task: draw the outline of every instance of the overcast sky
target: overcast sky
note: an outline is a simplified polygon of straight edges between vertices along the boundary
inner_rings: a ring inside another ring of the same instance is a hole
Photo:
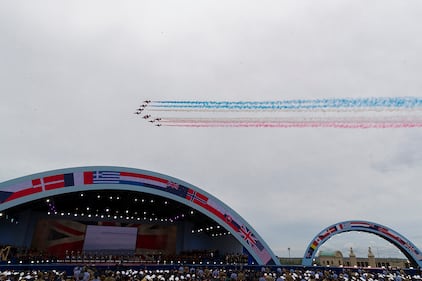
[[[303,256],[306,246],[317,233],[330,224],[349,219],[364,219],[391,227],[422,248],[421,200],[422,196],[422,129],[334,129],[312,128],[271,129],[259,128],[176,128],[151,126],[133,113],[143,100],[272,100],[350,97],[377,97],[422,96],[422,2],[418,0],[335,0],[213,1],[209,0],[147,1],[42,1],[0,1],[0,116],[1,140],[0,182],[34,173],[55,169],[91,165],[127,166],[166,174],[188,182],[216,196],[245,218],[265,240],[278,256],[287,256],[290,247],[292,256]],[[343,250],[353,246],[358,255],[366,255],[367,247],[372,245],[374,254],[391,255],[384,242],[377,238],[357,239],[345,235],[326,243],[324,247]]]

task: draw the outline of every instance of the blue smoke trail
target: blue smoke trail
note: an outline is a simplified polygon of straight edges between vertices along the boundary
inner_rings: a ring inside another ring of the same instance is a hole
[[[168,108],[201,109],[213,109],[236,110],[272,110],[295,109],[313,109],[336,108],[395,108],[400,109],[422,108],[422,98],[410,97],[389,97],[377,98],[374,97],[370,98],[354,98],[317,99],[313,100],[300,99],[294,100],[270,101],[194,101],[155,101],[150,104],[151,107]]]

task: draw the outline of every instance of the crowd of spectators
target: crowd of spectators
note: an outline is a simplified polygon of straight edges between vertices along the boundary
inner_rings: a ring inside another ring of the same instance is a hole
[[[272,268],[267,267],[248,269],[244,268],[230,269],[226,269],[223,267],[194,267],[180,266],[179,268],[160,270],[135,269],[127,268],[99,270],[94,266],[74,266],[73,272],[59,271],[55,270],[47,271],[32,270],[28,271],[12,270],[7,270],[0,272],[0,281],[414,281],[421,281],[421,276],[417,273],[409,273],[403,270],[397,269],[385,269],[377,271],[372,271],[368,269],[350,268],[344,268],[340,270],[329,269],[299,268],[292,269],[278,267]]]
[[[221,255],[216,251],[208,251],[198,250],[181,252],[180,255],[169,256],[158,253],[143,255],[88,255],[84,253],[68,253],[64,259],[59,259],[45,253],[30,249],[10,247],[8,251],[8,260],[17,263],[29,264],[38,263],[51,263],[51,268],[56,264],[74,262],[73,272],[55,270],[37,270],[35,266],[32,270],[10,269],[0,265],[0,281],[379,281],[422,281],[419,271],[415,270],[411,273],[405,270],[391,268],[374,270],[366,268],[325,268],[321,269],[297,267],[293,268],[271,267],[247,267],[247,255],[236,253]],[[141,268],[141,264],[169,265],[174,263],[174,267],[162,267],[165,269],[151,270],[146,267]],[[99,266],[103,261],[113,263],[112,269]],[[195,265],[194,267],[183,266],[184,264]],[[86,266],[78,266],[83,263]],[[93,265],[98,262],[98,266]]]

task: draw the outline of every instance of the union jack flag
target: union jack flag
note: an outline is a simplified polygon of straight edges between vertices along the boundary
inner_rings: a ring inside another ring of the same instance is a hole
[[[257,241],[253,234],[246,226],[242,225],[239,229],[239,232],[241,236],[249,245],[254,246],[256,245]]]
[[[167,183],[167,187],[177,190],[179,189],[179,184],[176,183],[171,181],[168,181]]]
[[[75,252],[82,251],[83,247],[86,229],[86,225],[77,221],[44,219],[43,220],[39,220],[36,226],[36,231],[33,237],[32,245],[39,249],[47,252],[53,255],[60,257],[64,256],[66,250]]]

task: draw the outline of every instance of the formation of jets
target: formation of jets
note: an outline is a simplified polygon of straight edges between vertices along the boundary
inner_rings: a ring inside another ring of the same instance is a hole
[[[151,101],[152,100],[145,100],[134,113],[135,114],[139,115],[142,114],[143,111]],[[147,114],[142,116],[143,119],[148,119],[148,121],[152,123],[156,123],[155,126],[162,126],[162,124],[155,122],[161,121],[161,118],[157,118],[151,119],[150,120],[151,116],[150,114]]]
[[[152,100],[145,100],[139,107],[135,112],[135,114],[141,114],[142,112],[151,101]]]

